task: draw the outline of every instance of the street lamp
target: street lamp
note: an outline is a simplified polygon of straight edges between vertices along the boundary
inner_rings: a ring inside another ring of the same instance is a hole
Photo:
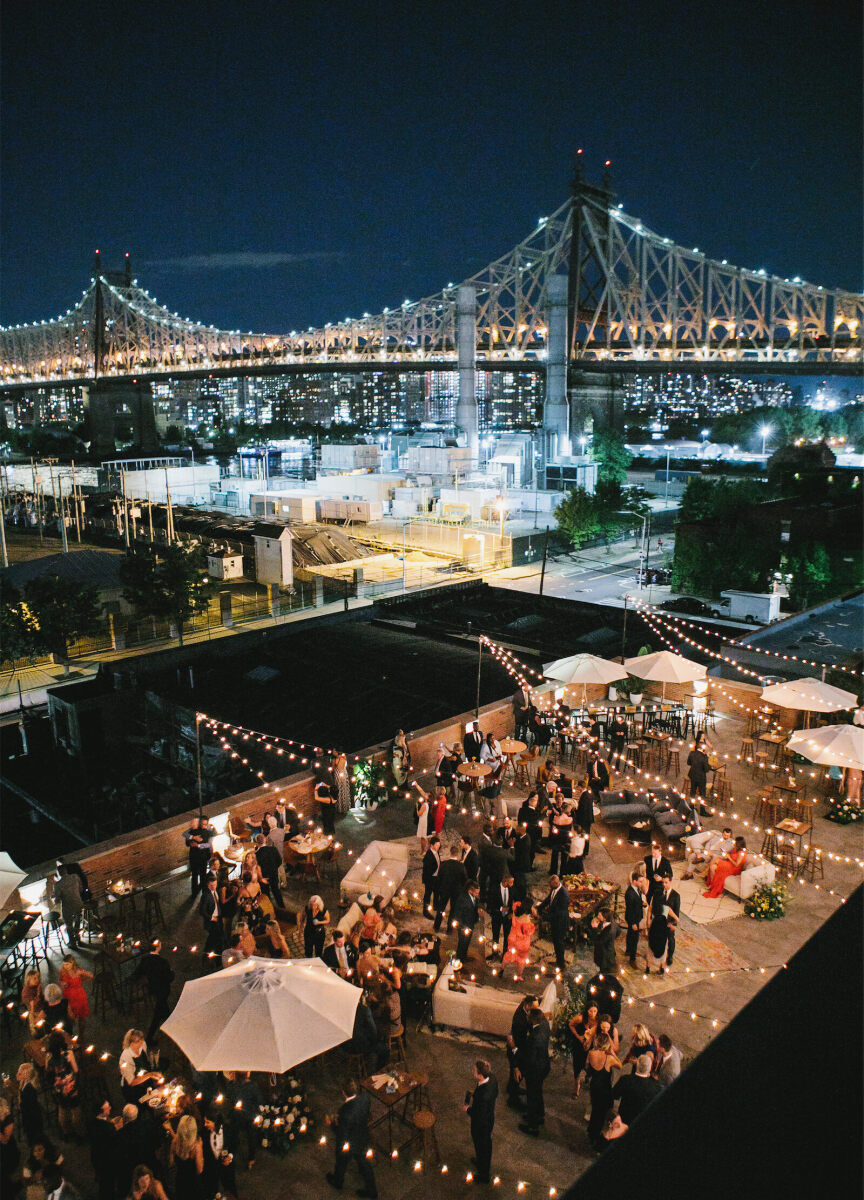
[[[670,457],[672,448],[668,444],[665,446],[666,454],[666,472],[665,485],[664,508],[668,508],[668,498],[670,475]]]
[[[650,512],[640,517],[640,514],[625,510],[619,510],[615,515],[625,515],[632,518],[634,516],[642,520],[642,527],[640,543],[639,568],[637,586],[641,589],[647,563],[646,543],[647,539],[646,537],[647,523],[650,517]]]
[[[761,452],[763,459],[766,455],[766,440],[774,430],[770,425],[763,425],[760,429],[762,440],[762,450]]]

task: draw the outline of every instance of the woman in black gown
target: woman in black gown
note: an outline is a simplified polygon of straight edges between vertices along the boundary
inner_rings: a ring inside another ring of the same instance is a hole
[[[611,1071],[614,1066],[620,1068],[622,1064],[613,1051],[612,1042],[608,1036],[597,1034],[587,1055],[587,1068],[591,1101],[591,1114],[588,1126],[588,1138],[593,1148],[598,1149],[601,1145],[600,1137],[609,1111],[612,1106],[612,1086]]]

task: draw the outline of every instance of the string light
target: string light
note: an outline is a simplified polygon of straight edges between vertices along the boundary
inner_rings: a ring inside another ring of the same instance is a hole
[[[859,677],[864,676],[864,671],[838,664],[828,664],[793,654],[784,654],[732,638],[714,629],[709,628],[677,616],[673,619],[680,625],[697,630],[703,634],[715,637],[734,647],[745,649],[783,661],[791,661],[819,669],[835,670]],[[631,597],[635,606],[650,610],[654,616],[668,618],[668,613],[636,597]]]

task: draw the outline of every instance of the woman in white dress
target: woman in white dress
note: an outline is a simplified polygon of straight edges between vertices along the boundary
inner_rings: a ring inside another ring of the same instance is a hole
[[[417,796],[415,802],[415,815],[417,822],[416,834],[420,842],[421,855],[425,854],[428,844],[429,799],[427,794],[415,781],[414,785],[417,790]]]

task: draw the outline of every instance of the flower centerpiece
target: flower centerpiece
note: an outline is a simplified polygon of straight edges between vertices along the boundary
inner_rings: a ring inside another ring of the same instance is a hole
[[[765,884],[758,886],[745,903],[744,910],[748,917],[758,920],[774,920],[784,916],[789,895],[789,888],[783,883],[779,881],[770,884]]]
[[[864,815],[864,809],[859,805],[848,801],[836,802],[829,801],[829,810],[826,814],[826,819],[836,823],[844,825],[860,821]]]
[[[288,1076],[275,1102],[260,1105],[256,1121],[261,1131],[261,1145],[272,1153],[282,1156],[290,1150],[296,1141],[309,1136],[314,1123],[307,1097],[300,1080],[292,1076]]]
[[[354,764],[352,772],[352,788],[355,804],[359,807],[368,808],[374,808],[388,799],[388,793],[386,785],[387,768],[384,764],[373,759],[360,759]]]

